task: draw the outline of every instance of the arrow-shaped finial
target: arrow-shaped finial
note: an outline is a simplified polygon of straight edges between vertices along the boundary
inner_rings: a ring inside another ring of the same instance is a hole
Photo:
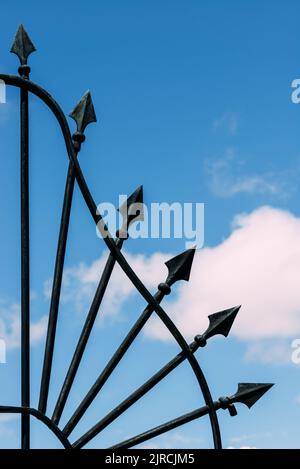
[[[90,91],[88,90],[83,96],[73,110],[69,115],[73,119],[74,119],[77,125],[77,132],[84,133],[85,128],[91,123],[97,121],[95,112],[92,100]]]
[[[237,392],[233,396],[229,397],[231,402],[239,402],[247,405],[249,409],[275,384],[267,383],[239,383]]]
[[[195,336],[194,341],[195,351],[199,346],[204,347],[207,343],[207,339],[219,334],[227,337],[229,333],[234,321],[237,314],[241,306],[237,306],[209,315],[208,317],[209,321],[209,325],[205,332],[201,334]]]
[[[188,281],[190,277],[190,273],[195,253],[196,247],[187,250],[166,262],[165,263],[169,271],[166,283],[170,286],[179,280],[183,280]]]
[[[209,321],[209,325],[207,329],[204,333],[203,336],[207,339],[215,335],[220,334],[227,337],[229,333],[234,321],[237,314],[241,306],[237,306],[209,315],[208,317]]]
[[[32,52],[37,51],[26,31],[25,30],[23,25],[21,24],[18,29],[14,39],[14,41],[10,50],[10,52],[16,54],[18,57],[22,66],[27,64],[27,60],[29,56]]]
[[[127,231],[132,222],[135,221],[144,220],[143,186],[139,186],[123,203],[118,209],[121,214],[123,219],[123,223],[121,231],[127,234]]]

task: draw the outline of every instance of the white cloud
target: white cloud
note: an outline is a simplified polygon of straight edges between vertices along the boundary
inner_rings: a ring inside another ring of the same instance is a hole
[[[235,444],[244,443],[242,442],[248,441],[252,438],[258,436],[256,435],[251,435],[244,434],[236,436],[230,438],[230,443]]]
[[[15,436],[15,431],[11,428],[10,423],[20,419],[20,417],[18,414],[8,413],[1,413],[0,416],[0,436],[3,437],[7,437],[11,438]]]
[[[0,101],[0,125],[3,126],[7,125],[11,116],[14,111],[13,110],[13,106],[11,101],[6,101],[6,103],[1,103]],[[0,93],[1,95],[1,90]]]
[[[3,437],[7,437],[12,438],[15,434],[15,432],[10,428],[6,425],[2,424],[0,424],[0,436]]]
[[[138,448],[143,449],[168,449],[187,448],[191,447],[195,448],[203,446],[203,441],[201,438],[183,434],[184,433],[178,432],[174,432],[172,433],[168,433],[159,437],[155,438],[155,443],[145,443]]]
[[[300,219],[286,211],[265,206],[259,208],[248,214],[242,214],[235,217],[232,226],[232,232],[227,238],[215,247],[201,249],[196,253],[190,283],[181,282],[174,297],[167,297],[164,303],[167,312],[187,339],[191,340],[195,334],[203,332],[208,324],[207,315],[242,303],[241,309],[231,331],[231,335],[250,344],[246,356],[247,360],[259,360],[266,363],[277,362],[284,363],[288,361],[287,339],[300,336],[300,300],[299,291],[300,251]],[[100,259],[90,265],[82,264],[67,270],[64,282],[63,300],[79,308],[84,304],[88,304],[97,284],[107,256],[103,254]],[[167,276],[164,261],[173,256],[159,253],[148,256],[137,255],[126,253],[126,257],[133,268],[152,291]],[[135,289],[125,277],[120,268],[116,266],[102,308],[103,316],[117,318],[120,314],[126,300],[134,295]],[[167,341],[171,336],[155,315],[149,322],[145,329],[146,336]]]
[[[8,303],[0,300],[0,338],[4,340],[6,345],[7,350],[18,348],[20,345],[21,323],[21,316],[20,305],[17,303]],[[44,338],[47,326],[47,316],[44,316],[35,322],[31,322],[30,329],[31,340],[31,344],[33,345],[37,344],[40,340]]]
[[[139,449],[151,450],[152,449],[163,449],[160,445],[154,444],[144,444],[139,446]]]
[[[268,195],[273,197],[286,198],[293,189],[291,182],[291,174],[288,170],[284,176],[283,173],[268,172],[261,174],[243,174],[241,170],[244,162],[239,160],[233,147],[228,147],[225,152],[225,156],[221,158],[206,161],[206,172],[209,178],[209,187],[213,194],[219,197],[228,198],[242,193],[247,194],[259,194]]]
[[[19,304],[15,303],[10,304],[2,303],[0,305],[0,335],[1,339],[4,339],[7,348],[12,349],[18,347],[20,344],[20,308]]]
[[[70,304],[79,312],[85,312],[89,306],[97,286],[108,256],[106,250],[101,257],[90,265],[82,263],[78,266],[65,269],[63,281],[61,298],[62,302]],[[136,289],[124,274],[120,267],[116,264],[101,307],[101,315],[111,318],[115,317],[119,314],[124,303],[126,301],[135,294]],[[155,253],[151,256],[139,255],[141,254],[134,255],[124,252],[128,261],[134,270],[140,277],[147,287],[152,289],[165,279],[167,270],[163,263],[172,255],[159,253]],[[51,281],[47,281],[45,285],[44,292],[48,299],[51,294]]]
[[[241,446],[239,447],[229,446],[225,449],[257,449],[257,447],[251,446]]]
[[[19,419],[19,415],[14,413],[1,413],[0,416],[0,423],[5,423],[17,420]]]
[[[272,438],[272,433],[270,432],[262,432],[264,433],[248,434],[244,434],[236,436],[229,438],[230,446],[227,447],[227,449],[257,449],[257,447],[251,445],[251,442],[255,440],[257,441],[261,441],[263,439],[268,439]]]
[[[31,323],[30,330],[30,336],[31,344],[34,345],[40,342],[45,336],[47,328],[48,321],[48,317],[44,314],[38,321],[34,322]]]
[[[233,136],[236,135],[238,127],[238,114],[233,112],[226,112],[218,118],[213,121],[213,130],[216,131],[222,129],[226,130],[229,134]]]
[[[230,334],[240,339],[255,341],[265,339],[294,337],[300,333],[300,301],[298,280],[300,268],[300,219],[289,212],[265,206],[258,209],[249,214],[235,216],[232,234],[216,247],[203,249],[196,254],[189,286],[181,285],[178,297],[169,303],[168,310],[172,318],[184,335],[190,338],[207,328],[207,314],[240,304],[242,307]],[[169,336],[158,320],[153,320],[146,330],[149,336],[167,340]]]

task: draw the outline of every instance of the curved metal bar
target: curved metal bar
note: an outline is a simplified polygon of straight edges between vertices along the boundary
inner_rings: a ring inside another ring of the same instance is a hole
[[[82,447],[88,443],[92,439],[101,432],[109,425],[112,423],[144,396],[160,382],[179,366],[186,358],[184,352],[178,354],[159,370],[145,382],[141,386],[136,389],[120,403],[119,403],[108,413],[73,444],[72,446],[77,449]],[[66,436],[69,436],[70,432],[74,427],[74,425],[69,426],[69,422],[73,423],[73,416],[69,421],[63,431]],[[195,341],[190,345],[190,349],[194,352],[196,352]],[[75,417],[75,422],[78,422]]]
[[[205,403],[210,407],[209,416],[213,434],[214,446],[217,450],[222,448],[220,430],[217,415],[213,406],[213,402],[207,382],[198,362],[190,350],[188,345],[182,335],[166,313],[157,302],[132,269],[123,255],[117,247],[104,222],[101,215],[97,212],[97,207],[89,190],[73,148],[71,136],[68,124],[64,114],[58,104],[46,90],[31,81],[17,76],[11,75],[0,74],[0,77],[6,84],[26,89],[41,99],[46,104],[56,117],[61,129],[65,142],[68,155],[74,166],[76,179],[84,199],[93,219],[97,226],[100,232],[104,234],[103,239],[111,253],[113,254],[122,269],[145,300],[152,305],[155,311],[165,325],[173,336],[185,354],[194,372],[204,397]]]
[[[51,419],[44,414],[38,410],[33,408],[28,407],[14,406],[0,406],[0,413],[11,413],[25,415],[30,415],[36,417],[38,420],[43,422],[57,437],[63,445],[65,449],[73,449],[71,444],[68,439],[58,427],[53,423]]]

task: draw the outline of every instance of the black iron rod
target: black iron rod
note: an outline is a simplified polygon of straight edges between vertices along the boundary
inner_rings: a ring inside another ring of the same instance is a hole
[[[65,256],[70,217],[75,179],[74,165],[70,161],[67,175],[61,219],[58,244],[57,249],[53,282],[49,315],[46,341],[43,366],[38,409],[44,413],[46,413],[49,390],[52,366],[57,324],[59,305]]]
[[[30,280],[29,257],[29,170],[28,166],[29,150],[29,135],[28,112],[28,93],[26,89],[21,89],[20,104],[21,146],[21,160],[20,165],[21,171],[21,398],[22,406],[30,407]],[[29,449],[30,445],[30,419],[29,415],[22,414],[21,423],[22,449]]]
[[[67,373],[61,390],[53,413],[52,420],[55,424],[58,424],[60,419],[69,394],[83,355],[85,349],[95,321],[108,284],[116,261],[112,254],[110,254],[107,261],[96,291],[88,314],[79,339]],[[118,238],[116,242],[121,250],[123,239]]]
[[[148,305],[130,330],[104,369],[79,405],[70,419],[67,423],[63,430],[63,433],[68,436],[73,430],[88,408],[96,397],[107,380],[129,348],[152,314],[154,310],[152,306]],[[157,302],[162,301],[164,295],[161,291],[158,291],[155,296]]]
[[[209,408],[207,405],[185,414],[177,418],[171,420],[167,422],[135,436],[131,438],[117,444],[109,448],[114,450],[125,449],[135,446],[160,435],[192,421],[201,418],[209,413]],[[219,401],[215,401],[213,404],[215,410],[219,410],[221,406]]]
[[[185,353],[181,352],[171,360],[148,380],[131,394],[89,430],[73,444],[73,448],[81,448],[110,424],[147,393],[163,379],[186,359]],[[194,353],[197,348],[197,344],[194,342],[190,344],[190,350]],[[65,434],[64,429],[63,432]]]
[[[72,449],[71,443],[69,441],[63,434],[61,430],[51,421],[51,419],[46,416],[38,410],[33,408],[16,406],[0,406],[0,414],[4,413],[21,414],[21,416],[25,415],[29,416],[31,415],[35,417],[39,420],[43,422],[57,437],[61,442],[65,449]]]
[[[31,81],[12,75],[0,74],[0,79],[4,80],[6,84],[23,88],[31,92],[40,98],[54,114],[59,124],[64,138],[69,159],[73,162],[75,170],[76,179],[83,197],[93,219],[98,228],[106,234],[104,240],[108,248],[115,258],[122,269],[131,281],[137,290],[146,301],[153,306],[156,313],[168,329],[182,349],[187,355],[187,359],[197,379],[199,386],[203,393],[206,404],[210,407],[209,415],[213,434],[214,446],[217,450],[222,448],[222,444],[219,425],[216,412],[212,406],[213,401],[204,375],[197,360],[189,349],[188,345],[178,329],[163,309],[140,280],[115,244],[114,240],[109,233],[101,216],[98,212],[96,204],[90,192],[78,161],[77,161],[72,142],[70,131],[65,117],[58,103],[51,97],[47,91]]]

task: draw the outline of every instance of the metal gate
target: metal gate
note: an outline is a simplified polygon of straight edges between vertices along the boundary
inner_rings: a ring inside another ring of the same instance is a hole
[[[20,76],[0,74],[0,79],[6,84],[20,89],[20,176],[21,214],[20,219],[21,241],[21,406],[0,406],[0,413],[14,413],[21,414],[21,449],[30,449],[30,420],[33,416],[42,422],[56,435],[65,449],[82,448],[97,435],[147,393],[184,361],[188,362],[194,373],[205,402],[204,406],[115,445],[111,448],[129,448],[205,415],[209,415],[215,449],[222,448],[220,430],[217,415],[218,409],[227,409],[232,417],[236,414],[235,402],[245,403],[249,408],[273,385],[257,383],[240,383],[236,393],[228,397],[222,397],[213,401],[208,384],[195,354],[198,348],[206,345],[208,339],[217,334],[228,335],[240,307],[235,307],[209,315],[209,326],[203,334],[195,336],[194,341],[189,345],[161,305],[163,298],[171,292],[171,288],[174,283],[181,280],[189,280],[195,249],[190,249],[166,262],[168,275],[164,282],[159,283],[156,294],[151,294],[131,267],[121,252],[124,243],[128,237],[128,227],[142,218],[143,190],[141,186],[127,199],[127,209],[123,216],[123,224],[113,237],[98,211],[97,207],[89,189],[77,158],[85,138],[84,131],[89,124],[97,121],[90,93],[86,93],[75,107],[70,116],[76,123],[77,129],[72,135],[65,116],[58,104],[47,91],[29,79],[30,69],[27,63],[29,55],[36,50],[24,28],[20,25],[10,51],[17,55],[20,61],[18,72]],[[51,110],[61,130],[69,160],[60,225],[50,306],[38,407],[32,407],[30,400],[30,299],[29,204],[29,173],[28,169],[29,153],[29,94],[34,94]],[[63,273],[73,194],[76,181],[86,205],[106,244],[109,254],[83,327],[68,370],[63,383],[52,415],[47,413],[47,407],[58,317]],[[64,427],[60,427],[60,421],[105,292],[116,263],[118,264],[145,301],[146,307],[128,333]],[[80,420],[149,319],[155,313],[170,332],[182,351],[99,421],[76,441],[71,443],[70,436]],[[139,206],[139,211],[132,208]]]

